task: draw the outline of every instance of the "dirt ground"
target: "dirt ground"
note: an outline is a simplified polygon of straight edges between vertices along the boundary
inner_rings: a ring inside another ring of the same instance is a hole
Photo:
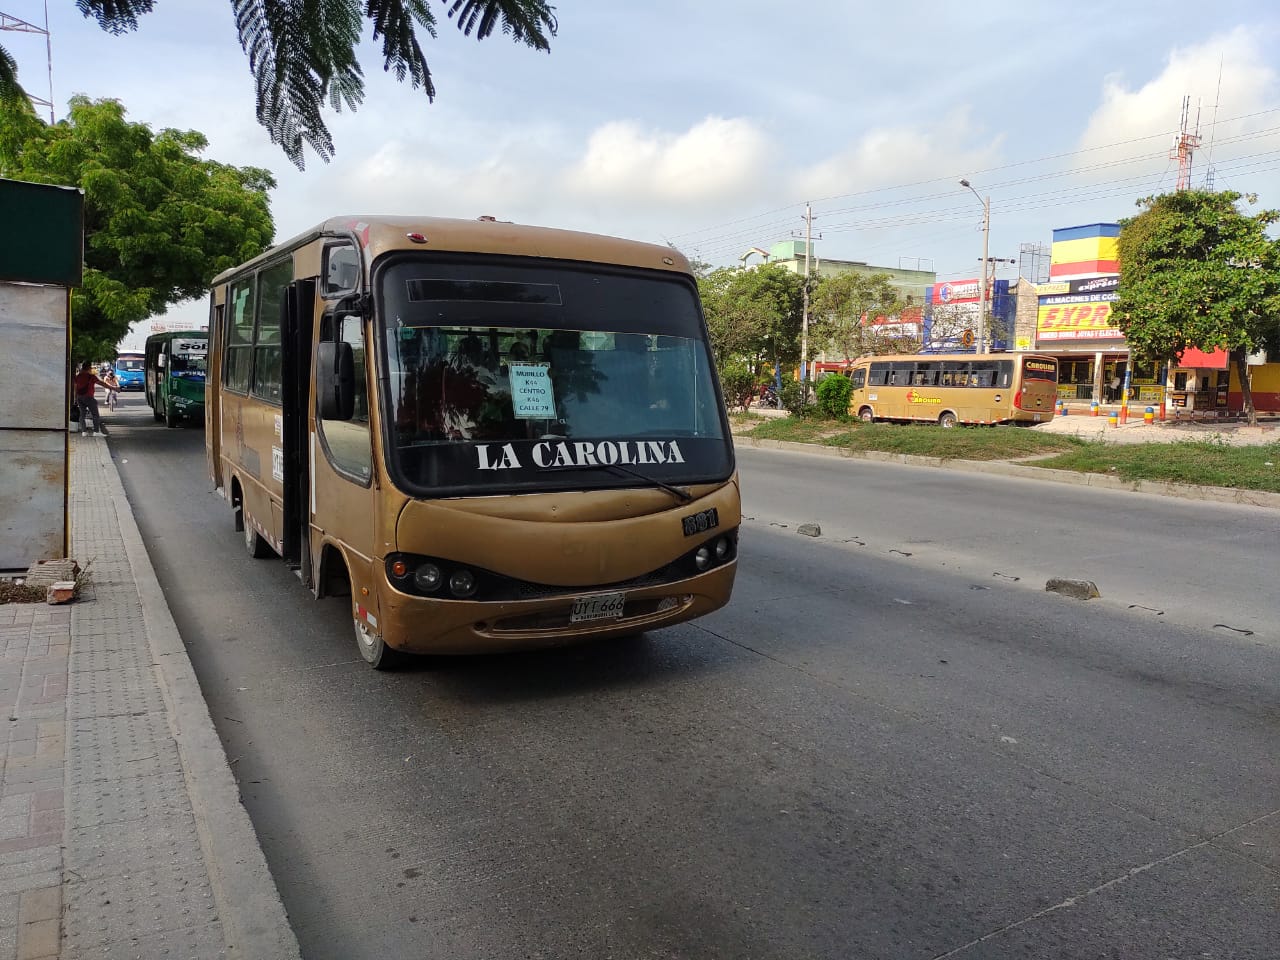
[[[1030,428],[1038,431],[1075,435],[1086,439],[1120,443],[1177,442],[1193,440],[1210,441],[1235,445],[1264,445],[1280,442],[1280,422],[1275,419],[1260,420],[1259,426],[1251,428],[1237,421],[1225,420],[1190,421],[1169,419],[1162,423],[1158,421],[1150,425],[1144,423],[1140,413],[1136,418],[1131,415],[1126,424],[1112,427],[1105,416],[1094,417],[1073,413],[1067,416],[1056,416],[1051,422]]]

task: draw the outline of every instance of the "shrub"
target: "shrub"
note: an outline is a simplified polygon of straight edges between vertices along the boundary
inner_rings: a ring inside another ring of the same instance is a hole
[[[811,393],[808,382],[803,384],[797,380],[787,379],[782,382],[781,399],[782,405],[793,417],[803,418],[809,415],[812,408]]]
[[[757,378],[745,363],[731,362],[723,367],[719,373],[721,385],[726,404],[730,409],[747,408],[756,390]]]
[[[852,384],[849,378],[840,374],[832,374],[820,380],[816,391],[818,409],[824,416],[835,419],[847,419]]]

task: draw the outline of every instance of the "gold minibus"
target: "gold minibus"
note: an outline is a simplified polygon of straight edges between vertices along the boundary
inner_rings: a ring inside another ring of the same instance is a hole
[[[849,413],[862,420],[925,421],[952,428],[958,424],[1031,424],[1047,422],[1055,416],[1057,365],[1055,358],[1023,353],[1011,354],[929,354],[864,357],[854,361],[848,370],[852,380]]]
[[[733,449],[695,282],[685,257],[663,246],[495,221],[368,217],[330,220],[213,280],[205,441],[213,484],[229,502],[251,556],[281,555],[317,597],[346,598],[360,655],[376,669],[392,668],[408,653],[465,653],[562,644],[589,638],[630,635],[696,618],[726,604],[735,580],[740,499]]]

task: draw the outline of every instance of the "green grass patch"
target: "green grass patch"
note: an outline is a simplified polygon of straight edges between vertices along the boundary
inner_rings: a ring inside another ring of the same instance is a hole
[[[1126,481],[1147,480],[1275,492],[1280,492],[1280,444],[1260,446],[1232,446],[1211,441],[1184,441],[1170,444],[1159,443],[1131,445],[1088,443],[1059,456],[1035,462],[1034,466],[1116,476]]]
[[[1085,443],[1077,437],[1042,433],[1015,427],[959,427],[947,430],[931,424],[922,425],[846,422],[830,420],[779,418],[759,422],[745,434],[751,437],[845,447],[858,451],[875,451],[947,459],[988,460],[1010,460],[1070,450]]]

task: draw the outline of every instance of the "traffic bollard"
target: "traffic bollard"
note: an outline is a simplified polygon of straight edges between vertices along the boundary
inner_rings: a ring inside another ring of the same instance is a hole
[[[1166,420],[1167,414],[1166,415],[1167,400],[1162,397],[1159,407],[1159,420],[1163,422]]]
[[[1119,422],[1119,412],[1114,410],[1109,412],[1108,417],[1109,425],[1113,427],[1117,427]]]
[[[1154,423],[1155,417],[1155,409],[1151,406],[1146,406],[1144,413],[1144,423],[1149,425]]]
[[[1128,415],[1128,402],[1123,402],[1119,409],[1119,422],[1122,424],[1127,423]]]
[[[1090,407],[1090,415],[1096,417],[1100,414],[1098,401],[1092,400]]]

